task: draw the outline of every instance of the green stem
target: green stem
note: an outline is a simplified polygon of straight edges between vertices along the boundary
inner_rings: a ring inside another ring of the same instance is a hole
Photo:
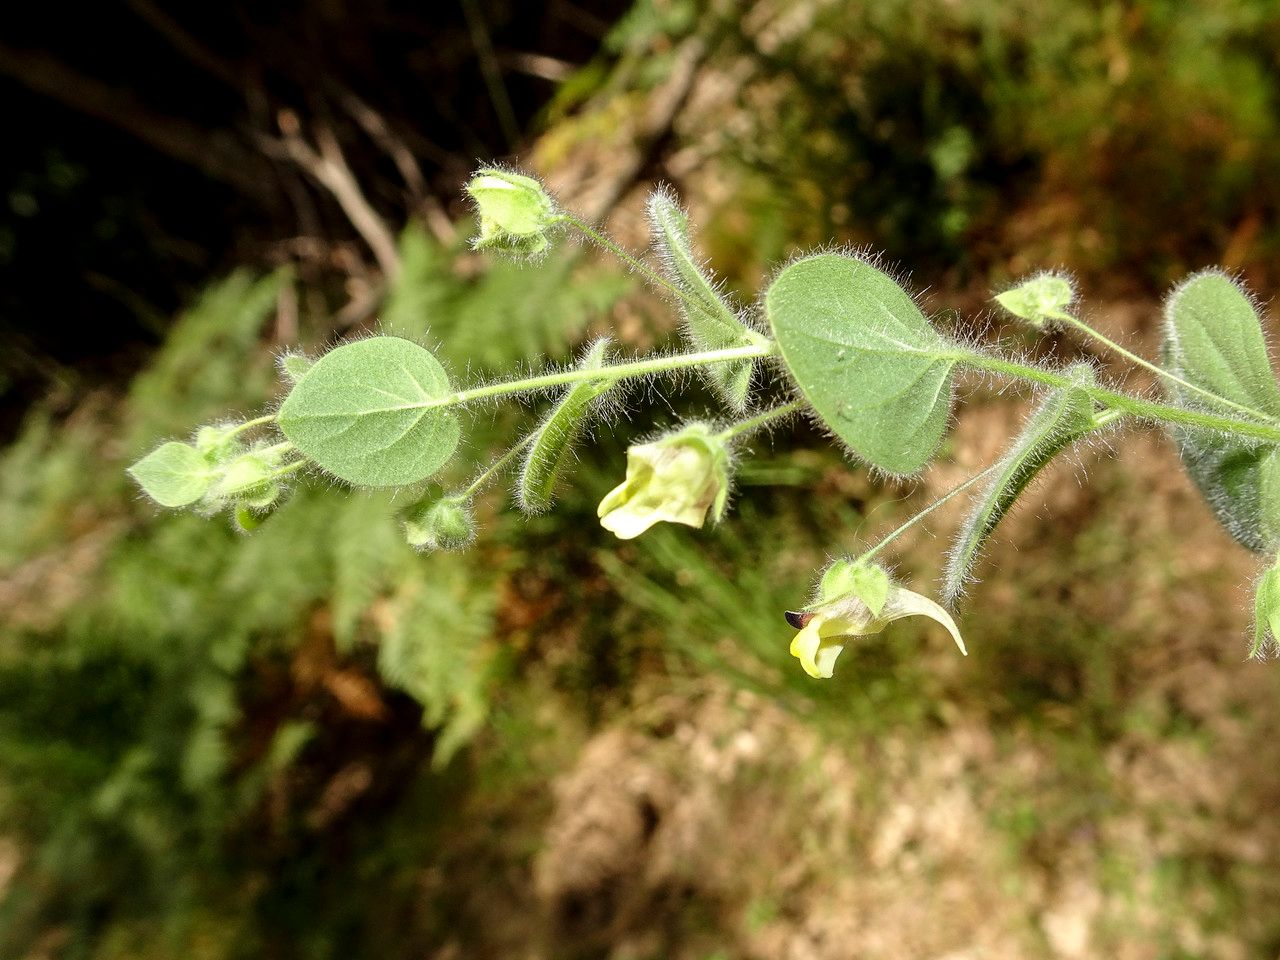
[[[715,439],[725,442],[749,433],[765,425],[775,419],[786,416],[798,411],[805,406],[800,400],[769,409],[756,416],[744,421],[734,424],[717,434]]]
[[[709,315],[707,306],[689,293],[672,282],[604,234],[572,214],[566,212],[560,215],[563,221],[571,225],[590,240],[617,257],[634,270],[684,303],[687,308],[705,315]],[[755,343],[769,342],[756,331],[744,327],[742,332],[747,339]]]
[[[1219,416],[1153,402],[1102,388],[1085,386],[1071,378],[1028,365],[975,353],[958,352],[944,356],[967,365],[995,373],[1016,377],[1047,386],[1082,390],[1102,406],[1133,416],[1233,434],[1274,443],[1280,443],[1280,426]]]
[[[971,487],[1004,465],[1003,457],[977,474],[955,486],[932,503],[900,525],[859,556],[858,562],[869,560],[878,553],[891,541],[914,526],[924,518],[953,498]],[[1114,409],[1108,409],[1097,415],[1091,425],[1076,436],[1076,440],[1091,432],[1122,418],[1125,414],[1121,411]]]
[[[387,410],[430,409],[454,406],[484,399],[572,384],[584,381],[615,381],[646,376],[713,364],[748,359],[757,359],[769,356],[774,352],[774,342],[767,341],[761,344],[656,357],[590,369],[576,369],[517,380],[501,382],[459,391],[443,397],[395,407]]]
[[[1247,415],[1266,421],[1272,419],[1264,413],[1237,403],[1196,385],[1146,360],[1113,341],[1083,321],[1063,311],[1050,311],[1047,316],[1067,324],[1134,363],[1168,381],[1199,394],[1219,405],[1229,407]]]
[[[272,479],[276,479],[294,472],[306,465],[308,461],[304,459],[286,464],[273,472]]]
[[[605,234],[597,230],[571,213],[563,212],[559,214],[564,222],[569,224],[597,245],[611,253],[651,282],[665,289],[673,295],[698,309],[702,309],[700,305],[685,292],[677,287],[650,266],[632,254]]]
[[[286,476],[307,465],[308,461],[304,459],[286,464],[272,472],[264,478],[259,478],[242,484],[236,488],[219,490],[219,495],[228,497],[237,495],[260,486],[264,483]]]
[[[993,472],[1003,464],[998,461],[979,473],[960,483],[922,510],[897,527],[857,558],[857,562],[864,562],[875,556],[890,542],[914,526],[931,513]]]
[[[509,466],[538,436],[538,431],[534,431],[512,447],[480,473],[465,490],[458,494],[452,495],[463,501],[470,501],[491,480]]]
[[[274,422],[276,418],[275,415],[264,415],[239,424],[228,432],[227,437],[234,437],[259,426]]]

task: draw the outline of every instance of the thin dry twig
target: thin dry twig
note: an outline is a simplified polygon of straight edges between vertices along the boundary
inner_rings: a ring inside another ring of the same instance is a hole
[[[268,154],[290,160],[307,173],[331,193],[371,251],[384,275],[389,279],[399,274],[400,262],[394,235],[366,198],[347,162],[338,141],[329,127],[321,123],[315,124],[315,146],[304,139],[299,118],[292,111],[282,110],[278,116],[281,137],[258,135],[259,142]]]

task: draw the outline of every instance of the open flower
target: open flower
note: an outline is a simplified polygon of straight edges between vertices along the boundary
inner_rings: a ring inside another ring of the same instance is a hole
[[[728,456],[725,446],[704,424],[695,423],[653,442],[628,448],[626,479],[600,502],[598,513],[602,525],[621,539],[634,539],[658,522],[675,522],[700,529],[709,515],[717,521],[723,513],[729,490]]]
[[[923,595],[889,582],[881,571],[882,578],[857,577],[860,588],[831,596],[820,586],[820,600],[805,611],[786,613],[787,622],[799,630],[790,646],[790,653],[798,659],[807,673],[814,678],[831,678],[835,663],[849,638],[880,633],[891,622],[911,616],[927,616],[945,627],[963,654],[967,655],[965,644],[954,621],[944,608]],[[832,571],[844,564],[846,570],[857,568],[853,561],[836,561],[823,580],[823,587],[835,583],[847,583],[852,579],[844,575],[832,576]],[[869,583],[875,583],[876,587],[868,588]]]

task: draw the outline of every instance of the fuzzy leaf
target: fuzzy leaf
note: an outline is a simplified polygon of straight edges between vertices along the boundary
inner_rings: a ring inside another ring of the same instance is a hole
[[[746,326],[718,293],[693,253],[687,216],[670,194],[658,190],[648,200],[648,211],[654,242],[659,252],[667,274],[674,284],[688,296],[692,303],[682,298],[677,302],[684,314],[687,339],[699,350],[725,349],[757,342],[758,336]],[[706,373],[725,400],[738,409],[744,407],[750,384],[752,361],[744,360],[731,363],[716,364],[706,368]]]
[[[863,260],[835,254],[822,254],[795,262],[782,271],[766,293],[766,312],[784,360],[803,395],[834,434],[860,456],[891,474],[915,473],[928,462],[943,435],[948,415],[955,347],[933,329],[910,297],[891,277]]]
[[[1280,643],[1280,566],[1274,565],[1263,573],[1255,588],[1255,612],[1254,636],[1249,653],[1249,658],[1263,658],[1269,646],[1275,650]]]
[[[603,380],[581,381],[570,388],[542,422],[526,455],[518,486],[519,503],[526,512],[539,513],[548,510],[552,505],[555,487],[565,458],[581,435],[598,405],[596,401],[610,389],[615,381]],[[602,339],[594,344],[578,367],[584,370],[599,369],[604,363],[608,340]]]
[[[449,410],[433,405],[450,394],[451,388],[443,368],[431,353],[410,341],[393,337],[378,337],[346,344],[328,353],[307,370],[286,399],[278,414],[278,426],[303,454],[334,475],[350,484],[379,487],[411,484],[432,475],[450,458],[459,441],[459,422]]]
[[[139,484],[145,493],[162,506],[173,508],[186,506],[197,501],[207,493],[213,480],[213,474],[207,461],[192,445],[178,442],[167,442],[129,468],[128,472]]]
[[[1007,451],[995,473],[961,527],[949,556],[942,587],[942,601],[953,608],[961,595],[976,559],[995,528],[1030,482],[1058,454],[1069,447],[1093,426],[1094,420],[1094,405],[1089,395],[1076,387],[1051,391],[1031,414],[1021,432]],[[1082,365],[1072,371],[1082,384],[1091,384],[1094,378],[1090,368]]]
[[[1259,319],[1246,293],[1226,275],[1210,270],[1186,280],[1166,303],[1164,354],[1166,368],[1186,381],[1270,417],[1280,417],[1280,392],[1271,369]],[[1175,428],[1172,432],[1185,466],[1220,522],[1237,541],[1257,552],[1271,547],[1278,520],[1263,518],[1262,486],[1275,480],[1271,475],[1280,470],[1273,455],[1276,446],[1207,431]],[[1212,405],[1201,395],[1172,384],[1168,388],[1174,401],[1189,407]],[[1230,407],[1216,412],[1239,415]]]

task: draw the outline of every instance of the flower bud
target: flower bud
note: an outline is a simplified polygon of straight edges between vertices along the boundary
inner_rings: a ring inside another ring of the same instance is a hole
[[[1075,299],[1075,292],[1069,279],[1063,275],[1050,272],[1043,272],[1000,294],[994,298],[1006,311],[1042,330],[1051,320],[1060,318]]]
[[[602,525],[621,539],[634,539],[658,522],[674,522],[701,529],[708,515],[719,521],[726,505],[729,487],[729,457],[724,443],[705,424],[693,423],[652,443],[630,447],[628,451],[626,479],[600,502],[598,513]]]
[[[790,653],[798,659],[807,673],[814,678],[831,678],[835,663],[850,637],[878,634],[892,621],[911,616],[924,616],[935,620],[946,628],[962,653],[968,655],[963,640],[952,618],[942,607],[926,597],[892,583],[883,568],[866,562],[843,559],[835,562],[826,569],[820,582],[817,601],[802,611],[786,612],[787,622],[799,630],[790,646]]]
[[[220,464],[228,461],[242,452],[243,448],[238,439],[238,424],[220,424],[201,427],[197,432],[194,441],[194,446],[210,464]]]
[[[529,177],[497,169],[481,169],[467,185],[466,190],[475,203],[479,219],[479,235],[473,239],[473,249],[491,249],[529,258],[542,254],[549,246],[548,232],[561,219],[552,200],[538,181]]]
[[[404,521],[404,529],[407,542],[413,547],[424,550],[450,550],[463,548],[474,538],[475,524],[467,501],[455,496],[440,496],[424,500],[409,511]]]
[[[275,482],[276,463],[269,457],[257,452],[247,452],[221,466],[221,473],[209,492],[208,499],[214,501],[236,500],[256,504],[265,500],[268,505],[278,494],[278,486]]]

